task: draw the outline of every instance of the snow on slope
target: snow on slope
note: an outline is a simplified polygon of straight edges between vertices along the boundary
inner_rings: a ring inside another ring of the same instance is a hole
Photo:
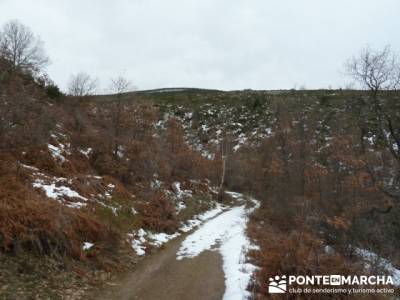
[[[248,250],[255,248],[246,236],[246,231],[247,217],[254,209],[246,209],[245,204],[231,209],[225,212],[203,224],[200,228],[190,235],[183,241],[181,246],[177,253],[177,260],[194,257],[206,250],[216,250],[220,252],[223,258],[223,268],[225,275],[225,284],[226,288],[223,299],[228,300],[245,299],[251,295],[246,289],[251,279],[251,275],[258,267],[246,262],[246,254]],[[256,208],[258,203],[252,198]],[[241,195],[236,192],[235,195]]]
[[[80,208],[86,206],[87,198],[82,196],[78,193],[67,186],[56,186],[55,182],[66,181],[66,178],[56,178],[54,182],[47,184],[42,179],[36,179],[33,183],[33,188],[42,188],[45,192],[47,197],[60,201],[60,203],[64,203],[63,199],[65,196],[71,198],[75,198],[85,201],[83,202],[67,202],[66,205],[72,208]]]
[[[374,265],[380,267],[391,275],[395,286],[400,286],[400,269],[395,268],[391,262],[389,260],[382,258],[375,253],[366,249],[356,248],[356,254],[358,255],[365,260],[365,265],[367,269],[371,269]]]

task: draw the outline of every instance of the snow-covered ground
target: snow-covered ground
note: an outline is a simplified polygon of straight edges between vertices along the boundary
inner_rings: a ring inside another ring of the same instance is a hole
[[[400,269],[398,269],[387,259],[383,258],[377,254],[369,250],[355,247],[355,253],[363,260],[365,269],[374,271],[374,268],[378,268],[388,273],[388,275],[392,276],[393,282],[395,286],[400,286]],[[325,253],[332,255],[336,252],[331,246],[327,245],[325,247]]]
[[[193,219],[187,221],[180,226],[179,231],[172,234],[162,233],[153,233],[145,230],[141,228],[133,233],[129,233],[128,237],[132,247],[139,256],[145,255],[146,246],[144,245],[147,243],[151,244],[152,246],[159,247],[165,243],[181,235],[181,232],[185,233],[191,230],[200,225],[204,222],[223,212],[226,207],[218,203],[216,203],[215,207],[201,214],[194,216]]]
[[[82,248],[84,250],[90,250],[94,245],[93,243],[89,242],[84,242]]]
[[[223,299],[227,300],[242,299],[246,299],[250,294],[246,289],[250,281],[252,273],[258,268],[251,264],[246,262],[246,254],[249,249],[254,249],[255,247],[246,236],[246,227],[248,216],[257,206],[258,202],[252,198],[252,200],[256,206],[250,209],[246,209],[245,205],[233,208],[206,222],[197,230],[191,234],[183,241],[181,246],[177,253],[177,259],[190,258],[194,257],[206,250],[215,250],[220,252],[223,258],[223,268],[225,275],[225,284],[226,288]],[[239,199],[244,197],[238,193],[229,193]]]
[[[61,178],[56,178],[54,182],[47,184],[41,179],[36,179],[33,183],[33,187],[43,189],[45,192],[47,197],[57,200],[63,203],[64,197],[73,198],[79,199],[85,202],[66,202],[66,206],[73,208],[80,208],[86,206],[87,198],[82,196],[78,193],[67,186],[56,186],[55,182],[65,181],[67,179]]]

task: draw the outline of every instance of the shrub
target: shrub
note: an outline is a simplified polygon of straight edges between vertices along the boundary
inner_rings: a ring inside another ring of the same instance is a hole
[[[84,241],[88,241],[93,242],[100,247],[103,244],[115,244],[118,239],[118,235],[111,231],[92,217],[78,210],[68,208],[55,201],[42,199],[19,181],[14,175],[0,176],[0,251],[4,253],[10,253],[16,255],[22,251],[27,251],[43,255],[60,256],[68,255],[81,260],[84,256],[81,248]]]
[[[326,253],[324,249],[324,244],[320,239],[307,230],[296,229],[289,232],[283,232],[272,227],[268,224],[259,228],[252,222],[248,230],[252,238],[256,239],[261,251],[251,251],[251,257],[260,268],[254,275],[256,280],[251,288],[255,299],[263,299],[268,294],[267,285],[269,278],[278,275],[300,275],[333,274],[344,274],[365,275],[362,264],[357,263],[346,259],[338,253]],[[341,295],[328,295],[333,299],[340,299]],[[303,299],[301,294],[292,298],[294,299]],[[320,299],[318,294],[311,299]]]
[[[53,84],[46,86],[45,90],[48,97],[52,99],[57,99],[62,97],[63,95],[63,94],[60,90],[58,86],[54,84]]]
[[[162,232],[171,233],[175,232],[178,228],[179,224],[176,214],[174,206],[164,193],[160,191],[150,192],[145,195],[146,202],[139,207],[139,210],[143,217],[143,225],[148,229],[157,232]]]

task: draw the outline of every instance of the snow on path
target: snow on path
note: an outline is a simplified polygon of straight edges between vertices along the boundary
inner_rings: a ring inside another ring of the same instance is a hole
[[[250,249],[254,249],[254,247],[246,236],[246,231],[247,217],[254,209],[247,209],[243,206],[235,207],[204,223],[200,228],[186,238],[182,243],[180,248],[177,253],[177,261],[186,258],[192,258],[207,250],[216,250],[220,252],[223,258],[223,268],[225,275],[225,284],[226,288],[223,299],[227,300],[246,299],[251,295],[246,289],[251,279],[251,275],[257,267],[246,262],[246,252]]]
[[[226,207],[216,202],[214,208],[207,211],[198,215],[195,215],[192,219],[182,223],[179,229],[180,232],[176,232],[172,234],[162,233],[154,233],[146,231],[142,228],[134,232],[128,234],[129,241],[132,247],[135,251],[137,255],[142,256],[146,254],[146,242],[154,246],[159,247],[163,244],[181,235],[181,232],[185,233],[190,231],[202,224],[204,222],[214,217],[224,211]]]

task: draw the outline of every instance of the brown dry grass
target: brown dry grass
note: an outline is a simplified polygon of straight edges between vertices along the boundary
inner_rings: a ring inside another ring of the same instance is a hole
[[[54,201],[42,198],[22,183],[18,177],[12,175],[0,176],[0,248],[2,252],[16,254],[22,251],[27,251],[32,253],[59,256],[71,256],[77,259],[82,259],[85,257],[82,247],[83,242],[88,241],[96,243],[100,247],[105,244],[116,244],[117,240],[117,236],[103,225],[92,217],[78,210],[68,208]]]

